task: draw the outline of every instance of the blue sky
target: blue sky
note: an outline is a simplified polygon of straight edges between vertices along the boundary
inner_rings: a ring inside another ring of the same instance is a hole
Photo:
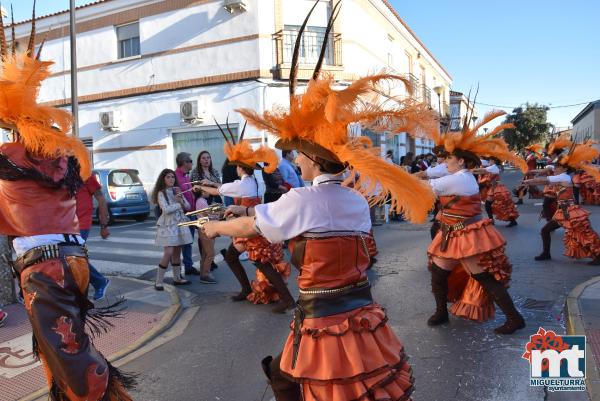
[[[600,99],[600,37],[597,18],[600,14],[600,0],[505,0],[496,2],[477,0],[389,0],[402,17],[454,79],[453,89],[467,93],[472,86],[480,85],[478,102],[504,106],[507,111],[526,102],[560,106]],[[570,121],[585,105],[552,109],[549,114],[550,121],[559,127],[570,125]],[[69,8],[69,0],[38,0],[38,14],[42,15]],[[32,0],[14,0],[15,19],[22,20],[30,17]],[[491,108],[479,105],[480,114]],[[90,0],[78,0],[77,5],[89,3]]]

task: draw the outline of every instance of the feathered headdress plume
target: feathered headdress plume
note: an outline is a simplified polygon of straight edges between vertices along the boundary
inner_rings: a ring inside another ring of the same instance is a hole
[[[600,182],[600,171],[595,167],[590,162],[598,158],[600,154],[597,148],[594,147],[595,141],[586,141],[585,143],[572,145],[568,153],[560,158],[559,163],[563,165],[568,166],[574,169],[582,169],[594,178],[596,182]]]
[[[84,180],[91,175],[91,166],[88,151],[81,141],[76,138],[67,135],[71,128],[71,114],[63,110],[38,104],[37,99],[42,82],[51,74],[49,68],[53,63],[38,60],[40,53],[34,55],[35,37],[35,1],[32,19],[32,28],[26,53],[17,55],[13,40],[12,54],[8,56],[8,49],[3,29],[0,35],[0,51],[2,58],[0,76],[0,121],[4,127],[12,129],[18,132],[19,139],[30,154],[48,158],[75,156],[81,167],[80,175]],[[0,24],[4,23],[0,15]]]
[[[542,156],[545,149],[543,145],[538,143],[534,144],[532,144],[528,146],[525,147],[525,149],[535,153],[538,157],[541,157]]]
[[[499,117],[507,113],[503,111],[492,111],[484,116],[476,125],[470,128],[466,124],[461,132],[449,132],[443,136],[442,143],[447,152],[452,153],[456,150],[460,150],[471,153],[477,157],[494,157],[502,161],[509,161],[523,171],[527,170],[526,162],[511,151],[504,139],[496,136],[506,129],[513,128],[515,126],[509,123],[499,125],[484,135],[477,135],[478,130],[484,125]]]
[[[229,137],[215,119],[215,121],[226,141],[224,149],[225,154],[230,163],[253,169],[263,169],[266,173],[270,173],[274,172],[278,165],[279,159],[275,151],[267,146],[260,146],[257,150],[252,148],[249,142],[243,139],[246,127],[245,123],[237,143],[235,137],[229,126],[227,118],[226,124],[226,128],[229,134]],[[259,165],[259,161],[265,164],[264,169]]]
[[[279,108],[259,114],[255,111],[246,109],[238,110],[250,124],[279,138],[276,147],[283,149],[294,149],[343,166],[350,172],[347,182],[353,182],[356,190],[370,197],[374,192],[378,194],[370,199],[372,203],[381,202],[389,196],[392,201],[392,207],[406,215],[413,222],[424,222],[434,202],[434,195],[427,184],[413,177],[404,170],[383,160],[368,138],[349,136],[348,124],[360,122],[365,127],[376,132],[407,132],[418,135],[431,134],[438,124],[435,114],[422,104],[385,96],[385,102],[378,102],[382,97],[382,85],[399,83],[411,90],[409,81],[403,77],[385,73],[364,77],[355,81],[344,90],[334,90],[334,77],[320,72],[328,41],[325,37],[317,65],[304,95],[295,94],[299,51],[303,33],[312,12],[319,2],[315,2],[299,31],[295,46],[290,73],[290,100],[289,109]],[[332,11],[326,32],[330,31],[339,12],[339,2]]]
[[[571,139],[571,134],[568,132],[564,132],[552,142],[548,145],[548,154],[551,155],[555,153],[555,152],[560,153],[563,149],[571,147],[573,143]]]

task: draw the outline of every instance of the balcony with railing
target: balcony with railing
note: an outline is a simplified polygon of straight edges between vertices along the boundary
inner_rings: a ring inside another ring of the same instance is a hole
[[[419,100],[421,95],[419,83],[419,80],[414,74],[410,73],[407,75],[409,81],[412,88],[412,98],[416,100]]]
[[[422,98],[422,102],[431,107],[431,90],[426,84],[422,84],[421,90]]]
[[[325,39],[325,27],[306,27],[300,43],[299,54],[299,78],[307,78],[312,74],[312,70],[317,63],[319,58],[322,46],[325,40],[328,40],[323,62],[323,70],[341,70],[342,60],[342,47],[341,34],[337,33],[332,33]],[[282,30],[277,32],[272,36],[275,42],[276,62],[276,72],[279,79],[287,79],[289,76],[289,70],[293,55],[294,48],[298,35],[300,26],[287,26]]]

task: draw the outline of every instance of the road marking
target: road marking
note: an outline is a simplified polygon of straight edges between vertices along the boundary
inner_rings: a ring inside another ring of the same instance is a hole
[[[10,379],[23,373],[40,366],[40,362],[36,361],[33,355],[31,337],[31,333],[29,333],[2,343],[0,343],[0,377]]]

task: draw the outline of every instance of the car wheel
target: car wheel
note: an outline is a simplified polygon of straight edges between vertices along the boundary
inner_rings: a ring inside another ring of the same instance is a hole
[[[142,222],[146,220],[149,216],[149,214],[147,213],[145,214],[143,214],[134,216],[134,219],[138,222]]]

